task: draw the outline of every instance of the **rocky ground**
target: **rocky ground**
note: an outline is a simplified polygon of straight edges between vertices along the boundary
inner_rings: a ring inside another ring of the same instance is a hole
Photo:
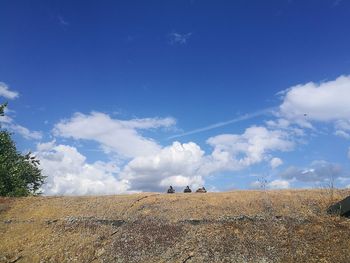
[[[332,193],[326,190],[285,191],[239,191],[223,193],[192,194],[163,194],[149,193],[130,195],[87,197],[51,197],[5,198],[0,199],[0,262],[345,262],[350,262],[350,219],[327,215],[325,211],[328,205],[350,194],[350,190],[338,190]]]

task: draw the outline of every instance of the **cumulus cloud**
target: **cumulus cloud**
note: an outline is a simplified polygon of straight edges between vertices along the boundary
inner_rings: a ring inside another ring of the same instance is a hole
[[[51,142],[38,144],[36,155],[40,160],[40,168],[42,169],[43,175],[47,176],[43,189],[44,194],[49,195],[89,195],[127,193],[129,186],[127,180],[122,180],[118,179],[119,167],[117,167],[115,163],[98,161],[93,163],[87,162],[86,157],[80,153],[75,147],[60,144],[58,145],[53,141]]]
[[[283,164],[283,161],[279,158],[275,157],[270,160],[270,165],[272,169],[274,169]]]
[[[289,180],[296,180],[302,182],[311,182],[315,183],[328,182],[337,178],[342,175],[341,167],[337,164],[330,163],[322,160],[318,160],[312,162],[309,167],[305,168],[300,168],[292,166],[283,171],[279,175],[282,179]]]
[[[5,83],[1,82],[0,83],[0,96],[5,98],[8,99],[14,99],[18,97],[19,95],[20,94],[16,91],[13,91],[9,89],[9,88]]]
[[[143,137],[138,130],[145,129],[153,129],[162,127],[169,128],[175,124],[175,120],[172,118],[153,118],[126,120],[113,119],[107,114],[97,112],[93,112],[87,115],[80,113],[76,113],[69,119],[60,121],[54,128],[54,134],[62,137],[95,141],[101,144],[103,148],[118,153],[119,155],[131,158],[134,157],[151,155],[157,153],[162,148],[159,144],[150,138]]]
[[[294,147],[294,143],[288,138],[288,134],[279,130],[269,130],[264,127],[258,127],[254,126],[245,130],[244,134],[225,134],[209,138],[207,142],[213,149],[212,153],[207,154],[196,144],[192,142],[182,144],[179,142],[175,142],[171,145],[160,149],[157,154],[136,157],[127,164],[121,173],[121,178],[128,180],[133,190],[162,191],[166,186],[171,185],[179,187],[183,187],[189,185],[194,188],[204,184],[205,177],[221,171],[233,171],[243,169],[263,161],[267,161],[271,160],[270,153],[274,151],[289,151]],[[275,168],[282,163],[281,159],[274,157],[272,163]]]
[[[154,154],[136,156],[119,171],[109,163],[98,162],[90,164],[86,162],[86,158],[73,147],[65,145],[56,145],[52,142],[38,145],[38,155],[42,161],[43,170],[50,178],[46,190],[46,194],[85,194],[114,193],[129,191],[162,191],[170,185],[181,188],[188,185],[194,188],[204,185],[205,177],[216,172],[228,170],[239,170],[263,161],[270,161],[276,168],[282,161],[278,158],[270,158],[269,153],[273,151],[287,151],[293,148],[294,144],[283,131],[269,130],[264,127],[249,127],[243,134],[228,134],[212,137],[207,141],[213,148],[212,153],[207,154],[194,142],[185,143],[175,142],[169,146],[161,148]],[[271,184],[271,188],[286,187],[286,183],[277,181]],[[128,123],[129,127],[139,126],[134,123]],[[107,187],[104,193],[103,187]]]
[[[207,142],[215,148],[209,158],[211,160],[204,165],[206,170],[238,170],[261,162],[265,160],[269,159],[269,154],[274,151],[288,151],[293,149],[294,145],[287,132],[280,130],[270,130],[265,127],[259,126],[253,126],[246,129],[244,133],[239,135],[235,134],[224,134],[209,138]]]
[[[279,108],[279,115],[283,118],[298,124],[304,127],[311,128],[312,126],[311,122],[337,122],[338,135],[342,134],[338,131],[344,131],[345,132],[343,123],[339,123],[339,121],[347,122],[346,128],[348,126],[348,122],[350,119],[350,105],[349,101],[350,95],[350,76],[341,76],[334,80],[318,83],[311,82],[304,84],[294,86],[280,93],[282,96],[283,101]]]
[[[176,175],[178,176],[174,176],[168,177],[164,179],[160,182],[160,186],[165,187],[171,185],[175,187],[181,187],[190,186],[194,188],[196,188],[204,184],[204,180],[203,180],[202,176],[194,176],[188,177],[180,175]]]
[[[192,142],[182,144],[178,142],[174,142],[172,145],[165,147],[155,154],[146,156],[140,156],[135,158],[127,164],[121,174],[121,178],[129,181],[131,185],[131,189],[150,191],[163,191],[165,186],[174,185],[172,186],[183,187],[189,185],[193,187],[196,187],[203,184],[203,179],[200,169],[202,165],[204,153],[198,145]]]

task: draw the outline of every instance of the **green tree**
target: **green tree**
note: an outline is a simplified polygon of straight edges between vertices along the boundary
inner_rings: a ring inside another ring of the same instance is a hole
[[[2,129],[0,131],[0,196],[24,196],[40,194],[40,188],[44,181],[45,177],[41,174],[41,170],[39,168],[39,162],[30,152],[27,154],[23,154],[16,150],[16,146],[11,137],[11,133],[6,130]],[[0,105],[0,116],[4,116],[4,111],[7,105],[7,103]]]

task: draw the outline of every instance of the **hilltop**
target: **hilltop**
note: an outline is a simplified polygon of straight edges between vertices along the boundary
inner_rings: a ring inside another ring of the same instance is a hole
[[[128,195],[79,197],[46,197],[4,198],[0,199],[0,262],[226,262],[350,262],[350,219],[326,215],[325,210],[328,205],[350,194],[349,190],[337,190],[332,194],[326,190],[282,190],[280,191],[238,191],[221,193],[193,194],[169,194],[147,193]]]

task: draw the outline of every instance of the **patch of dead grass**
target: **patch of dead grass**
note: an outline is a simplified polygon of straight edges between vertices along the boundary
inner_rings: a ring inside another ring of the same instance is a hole
[[[259,262],[350,262],[350,220],[326,215],[325,211],[331,202],[328,193],[323,190],[284,190],[282,191],[240,191],[221,193],[193,194],[162,194],[146,193],[134,195],[78,197],[37,197],[0,199],[0,262],[9,262],[18,258],[17,262],[184,262]],[[346,190],[336,190],[332,194],[333,201],[340,200],[350,193]],[[107,222],[119,221],[126,223],[113,225]]]

